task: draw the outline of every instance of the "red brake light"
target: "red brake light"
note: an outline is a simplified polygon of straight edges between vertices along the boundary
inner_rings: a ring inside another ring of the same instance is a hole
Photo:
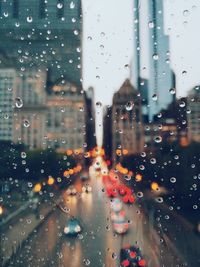
[[[122,266],[126,267],[130,265],[130,263],[127,259],[122,262]]]
[[[138,265],[142,267],[144,267],[146,264],[145,260],[142,259],[138,261]]]

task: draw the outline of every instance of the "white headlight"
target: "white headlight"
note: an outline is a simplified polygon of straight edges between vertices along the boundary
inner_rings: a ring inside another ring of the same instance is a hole
[[[75,232],[77,232],[77,233],[81,231],[81,230],[80,226],[76,226],[75,228]]]
[[[69,227],[65,227],[64,230],[65,235],[66,234],[69,233]]]

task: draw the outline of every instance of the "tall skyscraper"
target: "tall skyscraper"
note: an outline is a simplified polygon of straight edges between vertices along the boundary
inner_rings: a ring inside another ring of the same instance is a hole
[[[81,34],[82,30],[81,23],[81,0],[57,0],[15,0],[13,1],[0,1],[0,33],[1,37],[0,42],[0,55],[1,63],[0,67],[4,67],[11,66],[19,69],[23,72],[32,67],[41,68],[45,67],[49,73],[48,77],[51,83],[64,78],[68,80],[80,85],[81,71]]]
[[[134,9],[135,39],[135,51],[133,75],[137,75],[134,79],[135,81],[139,80],[142,75],[141,70],[143,67],[141,63],[142,53],[145,53],[141,47],[145,45],[146,52],[148,55],[148,61],[145,67],[148,73],[148,83],[148,97],[148,109],[149,119],[152,120],[153,116],[158,113],[162,109],[166,109],[169,104],[173,101],[173,96],[170,92],[170,89],[174,87],[173,73],[170,66],[169,38],[164,32],[164,19],[163,0],[143,0],[139,1],[135,0],[134,3]],[[140,92],[140,83],[137,88]],[[143,14],[144,10],[146,10],[147,14]]]

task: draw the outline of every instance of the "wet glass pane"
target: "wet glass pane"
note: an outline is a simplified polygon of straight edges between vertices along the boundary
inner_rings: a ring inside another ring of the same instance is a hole
[[[198,0],[108,0],[95,1],[89,0],[1,0],[0,5],[0,236],[1,240],[0,253],[0,266],[79,267],[87,266],[96,267],[184,267],[200,267],[200,262],[200,181],[200,78],[199,74],[200,48],[199,28],[200,22],[200,4]]]

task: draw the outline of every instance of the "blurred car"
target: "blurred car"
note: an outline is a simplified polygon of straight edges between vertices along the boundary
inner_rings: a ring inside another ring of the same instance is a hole
[[[122,248],[120,252],[120,267],[134,266],[137,267],[147,267],[146,261],[143,258],[141,254],[141,252],[139,248],[134,246],[128,246],[123,248]]]
[[[91,186],[87,184],[88,185],[84,185],[82,188],[82,192],[84,193],[88,193],[92,192],[92,187]]]
[[[114,222],[120,220],[125,220],[125,211],[116,212],[112,211],[114,212],[111,212],[111,221]]]
[[[72,219],[69,219],[64,228],[64,233],[67,235],[76,235],[82,231],[82,230],[79,220],[75,218],[70,218]]]
[[[69,195],[76,195],[77,193],[77,191],[75,187],[72,186],[70,187],[66,190],[66,193]]]
[[[114,232],[115,232],[119,234],[125,234],[127,231],[129,227],[129,225],[126,219],[125,214],[125,212],[123,215],[119,213],[116,213],[114,217],[113,218],[113,226]],[[111,218],[112,220],[112,217]]]
[[[119,212],[122,208],[122,204],[121,200],[117,198],[113,198],[111,201],[111,210],[115,212]]]

